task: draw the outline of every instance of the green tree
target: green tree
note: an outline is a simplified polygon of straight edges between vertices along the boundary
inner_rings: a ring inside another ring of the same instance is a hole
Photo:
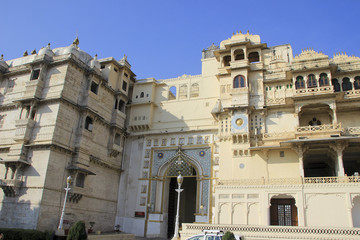
[[[70,229],[67,238],[67,240],[85,240],[87,239],[87,235],[85,225],[86,224],[82,221],[77,221]]]

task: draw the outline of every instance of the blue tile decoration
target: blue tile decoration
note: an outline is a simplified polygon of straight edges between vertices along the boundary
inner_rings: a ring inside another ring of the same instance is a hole
[[[203,148],[182,149],[182,151],[186,156],[186,157],[190,159],[189,162],[197,162],[197,164],[201,166],[202,170],[203,170],[202,177],[207,178],[211,177],[211,147],[205,147]],[[176,156],[178,149],[159,149],[154,151],[152,162],[152,171],[151,177],[156,178],[159,171],[160,167]],[[200,185],[201,189],[201,197],[200,201],[201,205],[202,205],[208,209],[209,207],[210,180],[203,180]],[[150,201],[152,205],[155,205],[156,188],[156,180],[151,180],[151,199]],[[199,172],[196,173],[199,174]]]

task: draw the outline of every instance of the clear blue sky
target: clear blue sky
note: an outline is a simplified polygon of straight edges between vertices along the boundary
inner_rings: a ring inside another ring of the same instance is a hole
[[[125,53],[138,79],[152,77],[159,79],[176,77],[185,74],[201,74],[201,51],[214,43],[218,45],[223,40],[231,37],[232,33],[239,30],[260,35],[262,41],[271,46],[291,43],[294,54],[299,54],[303,48],[312,48],[317,51],[321,51],[331,57],[337,52],[346,52],[360,57],[360,25],[360,0],[350,0],[334,1],[330,0],[272,1],[249,1],[234,0],[230,1],[196,0],[140,0],[114,1],[70,0],[50,1],[37,0],[29,1],[3,0],[0,4],[1,13],[0,54],[4,54],[5,60],[21,57],[24,51],[38,50],[49,42],[53,48],[70,45],[78,33],[80,42],[79,47],[93,56],[97,53],[100,59],[112,56],[119,61]]]

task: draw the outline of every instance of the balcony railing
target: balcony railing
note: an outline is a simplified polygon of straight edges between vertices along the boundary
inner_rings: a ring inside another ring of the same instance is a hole
[[[198,224],[182,223],[181,239],[186,239],[193,235],[198,234],[205,230],[210,230],[212,229],[217,230],[221,229],[225,232],[230,231],[236,234],[240,234],[247,239],[321,239],[325,240],[332,239],[359,239],[360,232],[360,228],[350,228],[328,227],[312,227],[290,226],[266,226],[252,225],[218,224]]]
[[[315,93],[333,93],[334,91],[334,89],[332,85],[328,86],[324,86],[311,88],[295,89],[295,93],[298,95],[311,95]]]
[[[310,126],[305,126],[297,127],[296,129],[296,133],[313,133],[330,132],[338,131],[340,132],[342,130],[341,125],[341,123],[337,123],[339,124],[333,124],[325,125],[327,124],[322,125]]]
[[[308,184],[325,184],[348,183],[360,183],[360,176],[337,176],[333,177],[310,177],[300,178],[302,177],[296,178],[275,178],[267,179],[263,178],[255,179],[249,179],[227,180],[219,180],[216,185],[234,185],[236,186],[241,185],[245,186],[252,185],[256,186],[257,185],[284,185],[303,184],[307,185]]]
[[[0,187],[2,188],[5,195],[5,196],[9,197],[13,197],[17,196],[20,188],[23,182],[23,181],[16,179],[0,179]]]

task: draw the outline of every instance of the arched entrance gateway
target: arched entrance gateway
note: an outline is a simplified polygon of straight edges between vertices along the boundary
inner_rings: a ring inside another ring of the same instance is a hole
[[[148,201],[148,215],[146,231],[146,236],[155,236],[171,238],[174,234],[174,230],[177,201],[177,192],[174,190],[178,187],[176,177],[180,174],[185,178],[180,188],[184,189],[180,196],[180,208],[179,223],[207,222],[208,220],[210,185],[211,161],[211,152],[210,148],[193,148],[183,149],[181,146],[176,149],[164,149],[154,150],[151,168],[151,176],[150,197]]]

